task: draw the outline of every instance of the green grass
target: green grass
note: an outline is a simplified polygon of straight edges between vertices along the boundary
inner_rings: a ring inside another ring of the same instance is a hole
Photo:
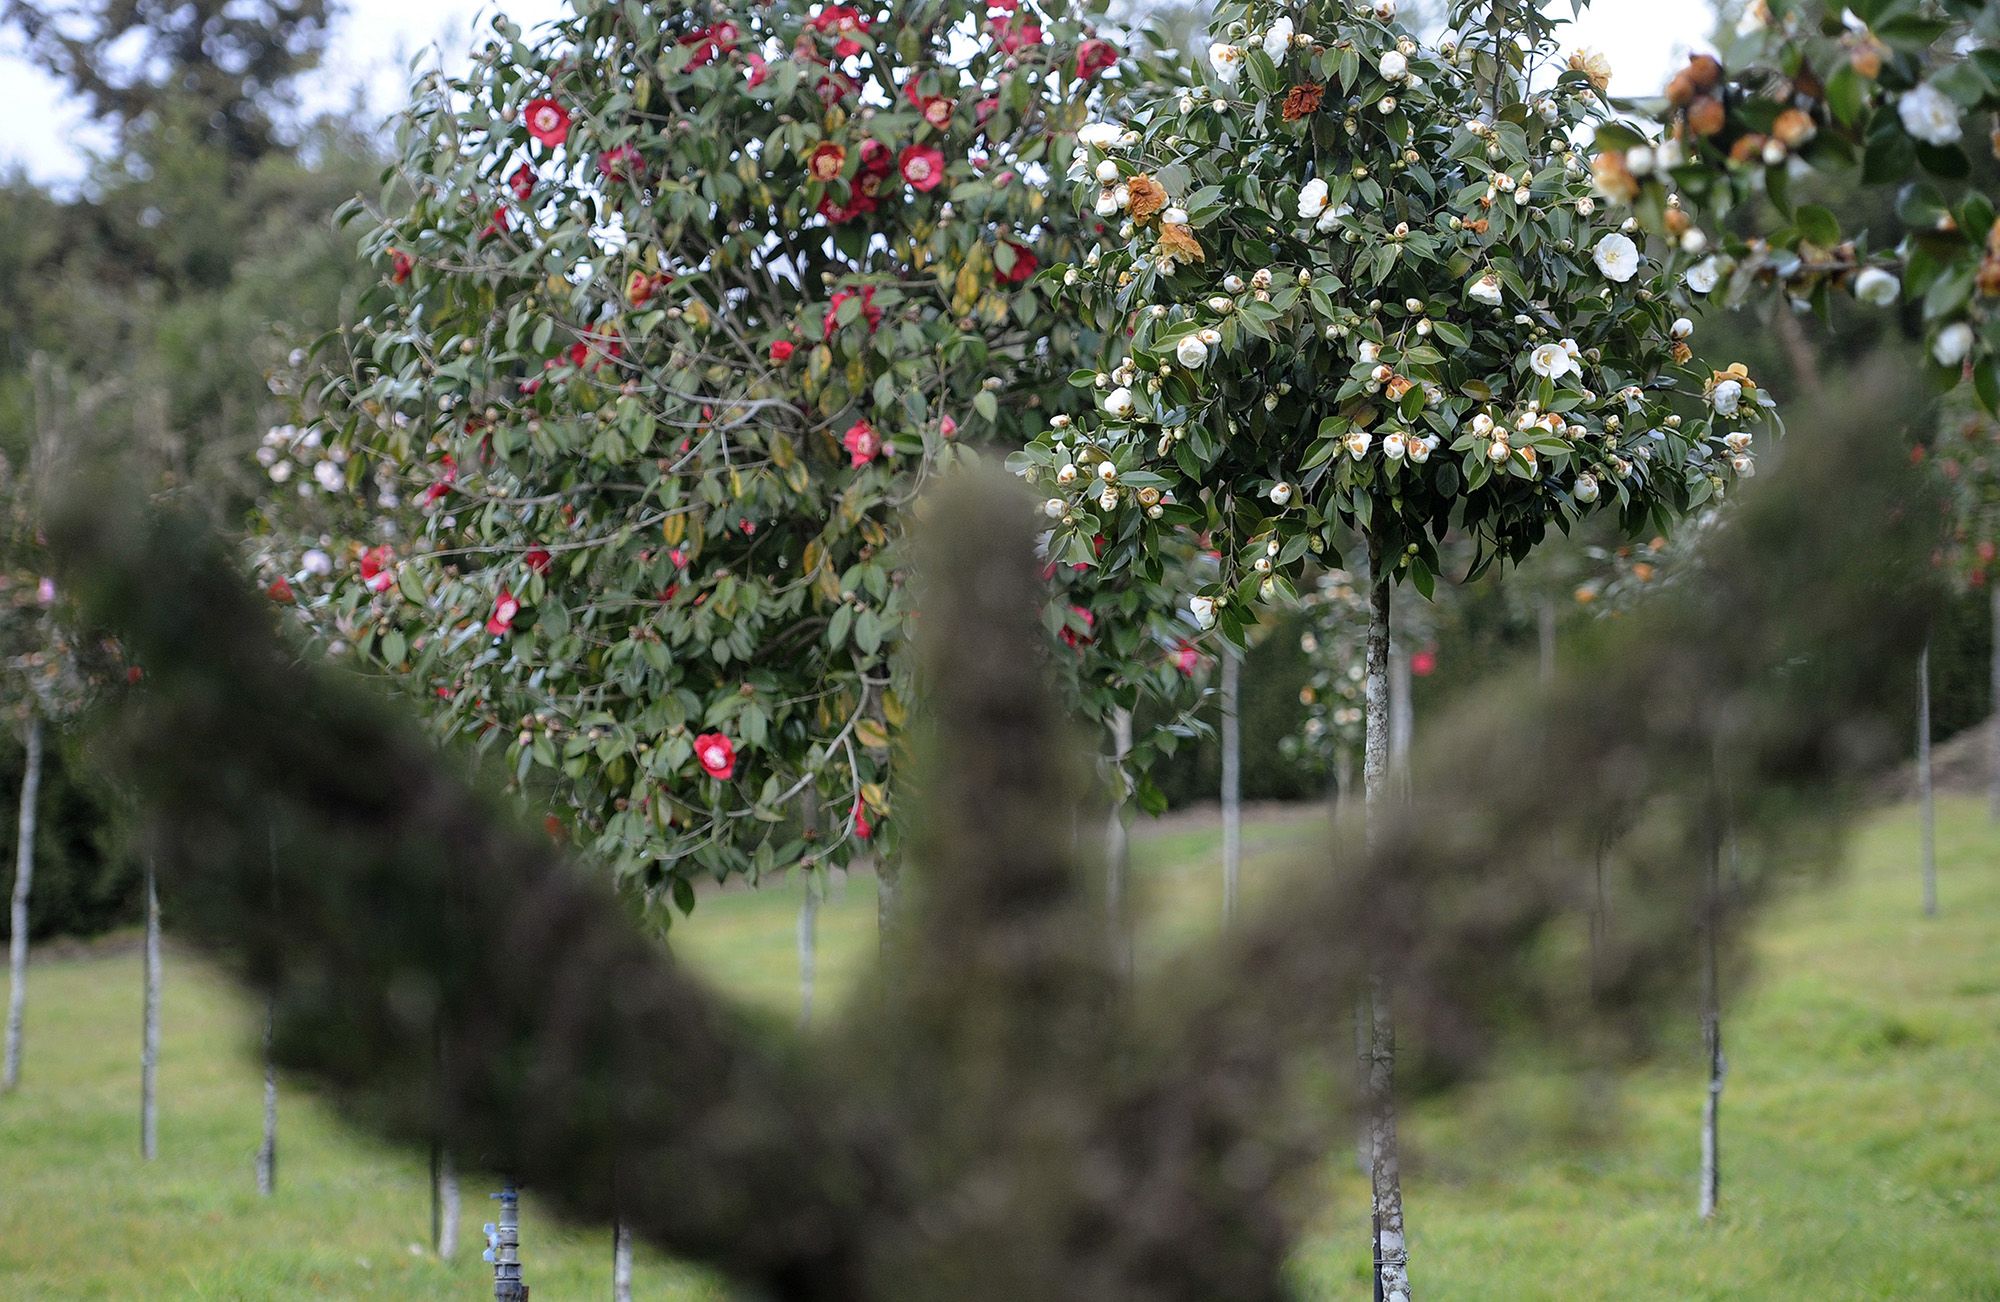
[[[1706,1227],[1693,1218],[1699,1050],[1691,1015],[1678,1054],[1606,1091],[1517,1074],[1408,1117],[1408,1203],[1416,1280],[1427,1296],[1467,1298],[2000,1298],[2000,836],[1971,801],[1946,803],[1939,823],[1943,917],[1918,917],[1913,817],[1902,809],[1871,819],[1852,844],[1850,869],[1834,886],[1795,897],[1763,924],[1750,985],[1727,1013],[1731,1068],[1724,1108],[1724,1214]],[[28,1069],[20,1092],[0,1101],[0,1298],[468,1298],[482,1293],[479,1224],[490,1216],[482,1180],[469,1175],[460,1258],[442,1265],[423,1253],[429,1201],[422,1160],[356,1137],[295,1089],[283,1094],[280,1193],[261,1200],[251,1179],[261,1106],[250,1009],[195,962],[169,961],[161,1087],[161,1158],[149,1166],[137,1158],[138,962],[127,953],[40,962],[31,973]],[[783,1011],[796,1003],[793,889],[715,894],[676,937],[678,950],[747,998]],[[1219,836],[1211,826],[1186,822],[1141,832],[1136,876],[1152,909],[1140,960],[1151,966],[1214,924]],[[1330,1175],[1328,1210],[1299,1260],[1300,1293],[1313,1299],[1365,1297],[1365,1188],[1347,1160]],[[609,1234],[553,1226],[530,1196],[525,1207],[529,1279],[542,1299],[601,1297],[608,1290]],[[836,1005],[873,950],[872,884],[859,877],[836,888],[821,917],[821,1007]],[[1246,836],[1246,880],[1252,888],[1324,826],[1311,812],[1254,820]],[[638,1295],[682,1301],[726,1296],[697,1274],[641,1257]]]

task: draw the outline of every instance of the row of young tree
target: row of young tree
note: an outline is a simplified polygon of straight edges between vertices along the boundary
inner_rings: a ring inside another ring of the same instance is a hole
[[[1394,592],[1515,563],[1590,517],[1646,539],[1722,501],[1777,426],[1768,383],[1693,351],[1703,310],[1775,290],[1828,311],[1835,294],[1916,307],[1940,378],[1993,403],[1982,239],[1994,220],[1960,141],[1959,117],[1995,102],[1983,6],[1943,23],[1877,5],[1847,26],[1788,11],[1719,61],[1696,58],[1655,107],[1611,102],[1606,69],[1533,7],[1463,2],[1423,34],[1378,4],[1219,5],[1199,62],[1067,10],[1024,3],[722,6],[661,17],[591,0],[532,38],[500,20],[464,75],[426,74],[377,197],[347,210],[379,277],[284,382],[299,414],[257,452],[267,480],[251,545],[269,591],[321,645],[409,685],[440,726],[550,808],[549,832],[589,850],[664,923],[702,879],[827,872],[869,856],[890,930],[906,825],[895,803],[912,704],[905,520],[924,487],[962,462],[1004,459],[1043,500],[1050,658],[1105,745],[1098,780],[1124,817],[1164,801],[1151,773],[1189,741],[1185,710],[1209,662],[1229,694],[1242,648],[1271,614],[1324,582],[1322,646],[1360,645],[1359,670],[1327,679],[1343,702],[1298,742],[1333,766],[1357,742],[1371,822],[1388,801]],[[1395,1129],[1393,990],[1383,973],[1366,1008],[1376,1274],[1385,1297],[1410,1295]],[[1904,182],[1904,242],[1846,237],[1832,208],[1791,200],[1794,173],[1860,164],[1866,183]],[[233,177],[270,151],[217,108],[203,118]],[[223,406],[214,450],[241,465],[243,417]],[[122,120],[144,133],[192,120],[147,102]],[[207,479],[165,458],[163,484]]]

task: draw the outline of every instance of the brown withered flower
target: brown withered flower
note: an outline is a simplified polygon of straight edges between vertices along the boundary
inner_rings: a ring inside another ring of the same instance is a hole
[[[1639,183],[1629,170],[1623,151],[1609,150],[1593,156],[1590,164],[1595,187],[1603,196],[1616,202],[1626,203],[1635,198],[1639,191]]]
[[[1716,98],[1704,96],[1695,100],[1687,109],[1687,121],[1689,126],[1697,135],[1712,136],[1722,130],[1726,120],[1726,115],[1723,104]]]
[[[1324,86],[1316,83],[1306,83],[1292,86],[1283,101],[1282,116],[1285,121],[1290,122],[1305,117],[1318,110],[1324,97]]]
[[[1148,175],[1143,173],[1131,177],[1127,184],[1129,196],[1129,213],[1133,221],[1143,224],[1157,215],[1168,206],[1168,196],[1163,187]]]
[[[1188,225],[1163,222],[1158,241],[1158,252],[1163,256],[1186,262],[1200,262],[1205,260],[1205,252]]]

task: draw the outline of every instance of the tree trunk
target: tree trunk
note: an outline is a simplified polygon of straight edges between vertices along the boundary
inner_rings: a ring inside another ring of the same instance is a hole
[[[799,1027],[804,1028],[811,1025],[816,984],[817,921],[821,900],[820,891],[811,869],[805,869],[805,892],[799,908],[796,926],[796,938],[800,993]]]
[[[1373,1221],[1372,1251],[1378,1295],[1387,1302],[1411,1302],[1401,1189],[1394,1078],[1395,1045],[1392,1009],[1387,983],[1379,971],[1370,976],[1369,1053],[1367,1092]],[[1376,835],[1389,793],[1390,669],[1389,642],[1392,576],[1378,555],[1372,570],[1371,610],[1366,647],[1364,777],[1364,797],[1369,837]]]
[[[5,1041],[4,1076],[0,1076],[0,1090],[11,1092],[18,1086],[22,1064],[29,935],[29,907],[32,890],[38,797],[43,761],[43,725],[39,714],[31,711],[26,723],[24,769],[20,795],[17,842],[17,862],[10,914],[10,988]]]
[[[2000,824],[2000,577],[1988,580],[1992,632],[1992,649],[1990,655],[1990,678],[1992,707],[1988,723],[1989,739],[1989,820]]]
[[[1113,710],[1111,721],[1113,760],[1117,772],[1116,785],[1118,797],[1112,804],[1106,827],[1106,913],[1113,967],[1120,977],[1130,981],[1134,959],[1128,909],[1128,879],[1130,860],[1130,841],[1126,818],[1126,768],[1133,742],[1132,712],[1121,707]]]
[[[1540,600],[1538,610],[1538,632],[1539,680],[1546,687],[1555,681],[1558,619],[1557,605],[1554,596],[1544,594]]]
[[[1938,911],[1935,846],[1935,809],[1933,785],[1930,706],[1930,678],[1928,666],[1928,642],[1919,656],[1919,684],[1917,736],[1917,777],[1920,808],[1923,912],[1926,917],[1935,917]]]
[[[1409,752],[1412,744],[1414,727],[1411,677],[1408,646],[1395,635],[1392,626],[1389,649],[1389,688],[1390,710],[1389,747],[1389,770],[1394,788],[1399,793],[1407,793]]]
[[[436,1253],[441,1260],[448,1260],[455,1256],[461,1210],[461,1195],[453,1158],[449,1150],[437,1144],[433,1151],[433,1240]]]
[[[497,1221],[487,1227],[489,1246],[486,1256],[494,1267],[494,1302],[529,1302],[519,1252],[519,1212],[517,1188],[511,1178],[504,1181],[501,1192],[493,1196],[501,1203]]]
[[[620,1221],[614,1224],[613,1245],[613,1292],[614,1302],[632,1302],[633,1251],[631,1235],[624,1223]]]
[[[1719,991],[1719,936],[1721,893],[1720,870],[1720,833],[1711,842],[1705,898],[1705,924],[1702,930],[1701,1022],[1708,1069],[1708,1079],[1702,1116],[1698,1213],[1706,1221],[1715,1215],[1719,1201],[1719,1112],[1726,1070],[1722,1038]]]
[[[160,1035],[162,978],[160,916],[155,864],[149,851],[146,859],[144,873],[145,914],[144,964],[144,1002],[142,1035],[141,1130],[141,1152],[144,1160],[151,1161],[157,1157],[157,1081]]]
[[[1223,889],[1222,910],[1225,927],[1233,922],[1237,909],[1240,884],[1241,848],[1241,789],[1240,698],[1241,652],[1231,645],[1224,644],[1221,657],[1220,708],[1221,716],[1221,796],[1223,835]]]
[[[263,1134],[256,1161],[256,1177],[259,1194],[268,1197],[274,1194],[277,1168],[278,1090],[274,1057],[275,999],[267,999],[263,1032],[264,1084]]]

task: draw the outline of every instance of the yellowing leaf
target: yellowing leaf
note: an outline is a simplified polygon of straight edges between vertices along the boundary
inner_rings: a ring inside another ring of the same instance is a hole
[[[886,749],[889,742],[887,731],[883,724],[873,719],[863,719],[856,725],[855,736],[861,744],[871,749]]]

